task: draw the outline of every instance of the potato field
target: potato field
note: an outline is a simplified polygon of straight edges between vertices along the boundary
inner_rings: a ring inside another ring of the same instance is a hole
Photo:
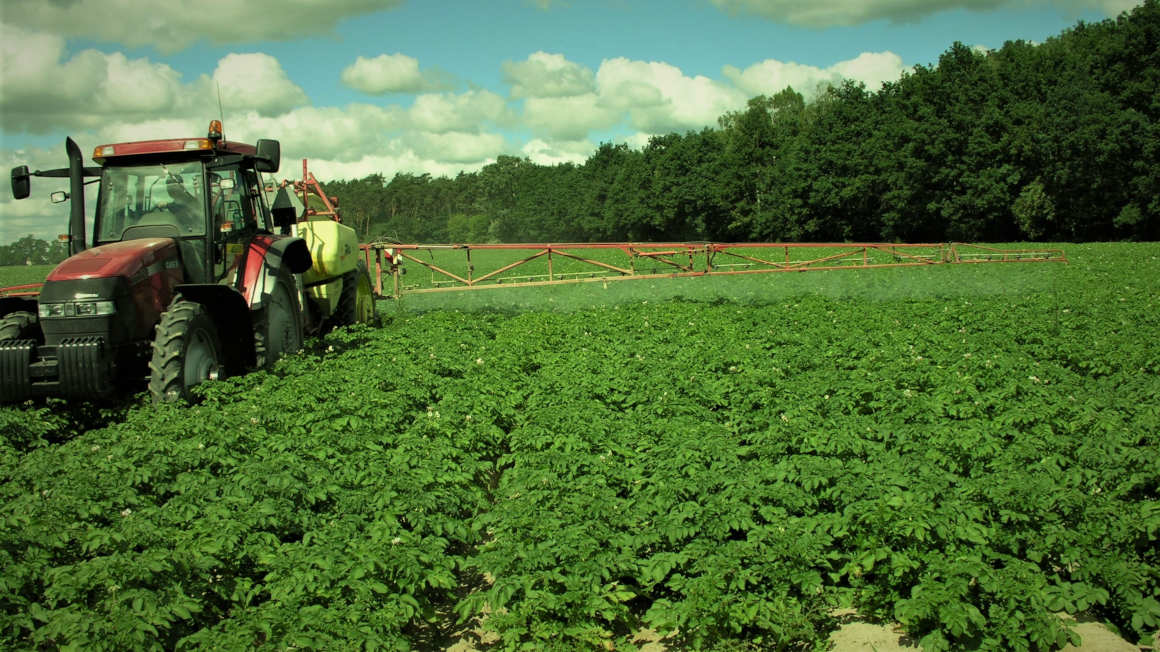
[[[442,649],[465,639],[479,649],[635,649],[639,632],[652,631],[668,649],[826,649],[837,609],[855,609],[866,619],[898,624],[923,649],[1053,650],[1080,641],[1059,612],[1102,621],[1132,643],[1154,644],[1160,617],[1160,244],[1062,245],[1072,263],[970,265],[647,281],[414,296],[379,304],[382,326],[341,329],[263,372],[205,385],[200,405],[152,407],[143,396],[113,405],[70,405],[56,399],[0,408],[0,649]]]

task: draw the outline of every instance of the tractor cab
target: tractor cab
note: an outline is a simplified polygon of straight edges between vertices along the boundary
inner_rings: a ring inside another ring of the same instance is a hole
[[[178,242],[183,283],[218,283],[235,270],[232,266],[246,241],[259,232],[272,232],[274,228],[259,172],[265,158],[252,145],[220,141],[220,124],[213,122],[207,139],[150,141],[97,147],[92,158],[100,164],[100,188],[93,224],[93,246],[149,238],[167,238]],[[260,147],[273,141],[259,141]]]
[[[244,242],[259,231],[273,232],[265,196],[255,190],[262,185],[253,170],[240,167],[236,162],[219,165],[196,159],[187,161],[147,163],[138,162],[106,164],[102,169],[100,188],[94,219],[94,247],[116,242],[152,238],[170,238],[178,243],[184,283],[217,283],[232,271],[230,265]]]

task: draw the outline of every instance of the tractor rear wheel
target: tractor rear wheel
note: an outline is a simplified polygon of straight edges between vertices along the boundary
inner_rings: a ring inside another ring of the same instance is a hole
[[[31,312],[23,311],[16,311],[9,314],[0,319],[0,340],[13,340],[32,339],[42,343],[43,337],[37,323],[37,316]]]
[[[204,381],[217,379],[222,376],[222,349],[217,329],[211,317],[201,304],[184,299],[178,296],[161,318],[152,344],[153,354],[149,365],[150,371],[149,390],[155,403],[178,400],[193,401],[191,388]]]
[[[259,316],[256,320],[255,343],[259,368],[268,368],[280,358],[287,354],[296,352],[301,349],[303,338],[303,326],[299,302],[296,297],[293,278],[283,273],[278,278],[273,291],[267,298]]]

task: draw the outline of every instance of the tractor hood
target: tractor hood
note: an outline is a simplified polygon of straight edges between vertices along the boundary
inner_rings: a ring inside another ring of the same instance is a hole
[[[179,267],[176,241],[169,238],[144,238],[107,244],[81,251],[57,266],[46,278],[46,282],[59,281],[72,281],[101,278],[122,277],[133,283],[143,280],[165,270],[167,266],[175,270]]]
[[[98,336],[113,347],[128,342],[147,340],[153,328],[168,305],[182,276],[177,242],[170,238],[143,238],[102,245],[84,250],[67,259],[48,275],[39,295],[40,320],[48,344],[56,344],[68,338]]]

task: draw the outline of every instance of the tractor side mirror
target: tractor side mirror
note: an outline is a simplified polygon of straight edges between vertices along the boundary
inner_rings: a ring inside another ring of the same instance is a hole
[[[255,169],[260,172],[276,173],[280,166],[280,145],[279,141],[271,139],[259,139],[256,144]]]
[[[14,199],[24,199],[30,196],[30,175],[28,166],[19,166],[12,169],[11,174],[11,182],[12,192]]]

